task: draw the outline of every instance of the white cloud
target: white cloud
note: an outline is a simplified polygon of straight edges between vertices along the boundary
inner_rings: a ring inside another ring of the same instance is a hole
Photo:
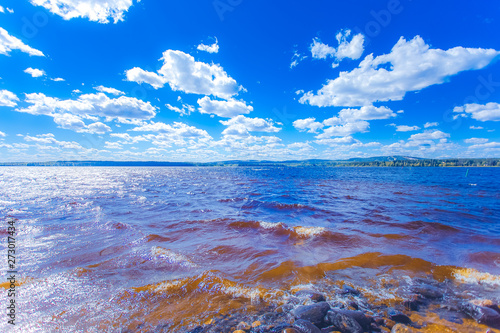
[[[474,130],[478,130],[485,129],[483,127],[479,126],[470,126],[469,128]]]
[[[13,12],[14,14],[14,10],[12,9],[7,7],[6,10],[10,13],[12,14]]]
[[[46,134],[43,134],[37,135],[33,137],[33,136],[26,135],[24,138],[25,141],[31,142],[35,142],[41,144],[51,144],[56,145],[61,148],[68,149],[72,149],[83,150],[83,148],[79,143],[72,141],[73,142],[63,141],[59,141],[55,139],[54,134],[50,133]],[[42,149],[45,147],[38,147]]]
[[[410,136],[409,140],[417,142],[423,142],[429,140],[441,140],[450,137],[450,134],[437,130],[433,130],[435,131],[431,131],[420,133],[414,134]]]
[[[279,132],[282,128],[274,127],[275,123],[271,119],[253,118],[249,118],[242,115],[239,115],[226,121],[220,121],[220,123],[227,127],[222,133],[223,135],[248,136],[250,132],[254,131],[259,132]]]
[[[307,129],[309,133],[314,133],[318,130],[326,126],[330,126],[323,130],[323,132],[315,137],[321,139],[329,138],[333,136],[349,136],[355,133],[368,131],[369,125],[368,120],[373,120],[388,119],[397,115],[390,109],[384,106],[379,107],[371,106],[364,106],[358,109],[350,108],[342,109],[336,116],[326,119],[321,123],[315,121],[315,118],[309,118],[296,120],[293,124],[295,128],[302,131]]]
[[[439,123],[437,122],[427,122],[424,124],[424,128],[435,127],[439,125]]]
[[[391,53],[375,57],[370,53],[359,65],[359,67],[349,72],[341,72],[338,78],[328,81],[317,93],[307,92],[301,97],[300,102],[322,107],[327,106],[358,106],[369,105],[377,101],[402,100],[406,93],[410,91],[418,91],[432,85],[444,83],[446,78],[466,70],[481,69],[490,63],[500,52],[490,49],[456,47],[445,51],[440,49],[431,49],[419,35],[407,42],[402,36],[392,49]]]
[[[397,126],[396,127],[396,131],[400,132],[404,132],[415,131],[420,129],[420,127],[416,126],[399,125]]]
[[[6,134],[4,132],[0,131],[0,137],[6,137]]]
[[[307,56],[303,55],[302,55],[296,51],[294,51],[294,55],[293,55],[291,60],[290,69],[292,69],[298,65],[301,61],[307,58]]]
[[[366,121],[353,121],[355,122],[350,122],[339,125],[332,126],[327,128],[320,134],[315,137],[319,139],[329,138],[333,136],[339,136],[343,137],[345,136],[349,136],[355,133],[362,132],[366,132],[369,127],[369,123]]]
[[[351,30],[347,30],[337,33],[336,38],[339,45],[337,49],[321,42],[318,38],[314,38],[313,42],[310,46],[310,49],[313,59],[326,59],[330,57],[335,58],[337,63],[333,62],[332,67],[334,68],[338,67],[338,62],[342,61],[345,58],[349,58],[355,60],[360,58],[364,50],[364,37],[361,33],[356,35],[348,42],[348,38],[351,34]]]
[[[181,114],[182,115],[187,115],[191,114],[195,110],[194,106],[187,104],[182,104],[182,108],[176,107],[169,104],[166,104],[166,107],[170,110]]]
[[[470,114],[473,119],[480,121],[500,121],[500,104],[491,102],[484,105],[477,104],[473,103],[474,104],[467,104],[461,107],[455,107],[453,111],[459,113],[465,112],[466,114]]]
[[[335,48],[321,42],[318,38],[313,38],[313,42],[310,46],[310,50],[312,55],[312,58],[317,59],[326,59],[327,57],[331,57],[335,55],[336,51],[336,49]]]
[[[345,58],[349,58],[355,60],[360,58],[364,50],[363,44],[364,42],[364,35],[360,34],[355,35],[350,42],[346,39],[350,36],[351,32],[349,29],[343,32],[339,32],[336,36],[339,46],[335,54],[335,56],[339,61]]]
[[[124,15],[133,4],[133,0],[29,0],[34,5],[41,6],[66,20],[79,17],[88,19],[91,21],[102,23],[109,23],[109,19],[112,19],[114,23],[124,20]]]
[[[82,91],[78,89],[76,89],[71,92],[77,94],[83,93],[82,92]]]
[[[249,113],[253,111],[253,107],[247,104],[243,101],[236,100],[231,98],[226,101],[213,100],[206,96],[197,100],[197,104],[201,107],[197,110],[201,113],[214,114],[220,117],[228,118],[232,118],[236,116]]]
[[[298,130],[301,131],[306,131],[310,133],[317,133],[317,129],[318,130],[324,127],[324,124],[320,122],[317,122],[315,118],[311,117],[309,118],[303,119],[299,119],[293,122],[293,126]]]
[[[210,53],[218,53],[219,49],[219,47],[217,38],[215,38],[215,43],[214,43],[211,45],[206,45],[202,43],[197,46],[197,49],[201,51],[204,51]]]
[[[42,93],[32,93],[26,95],[25,101],[31,105],[26,108],[17,109],[16,111],[28,113],[35,115],[47,115],[51,116],[58,113],[70,113],[83,116],[87,115],[92,116],[106,117],[116,119],[150,119],[156,115],[156,109],[148,102],[144,102],[135,98],[122,96],[118,98],[110,98],[102,93],[81,95],[75,100],[70,99],[66,100],[61,100],[56,98],[48,97]]]
[[[170,134],[187,138],[193,138],[200,137],[211,138],[209,134],[205,130],[199,129],[193,126],[190,126],[184,123],[180,122],[175,122],[172,124],[167,124],[160,122],[151,122],[149,123],[145,123],[140,126],[134,128],[129,131],[155,132],[169,134]]]
[[[3,6],[0,5],[0,11],[1,13],[5,13],[5,11],[3,7]]]
[[[15,94],[7,90],[0,90],[0,106],[16,107],[14,106],[16,106],[19,99]]]
[[[66,113],[62,114],[54,114],[53,117],[55,123],[59,125],[60,128],[72,130],[78,132],[80,132],[84,130],[86,126],[82,119],[78,116],[69,113]]]
[[[489,139],[483,138],[471,138],[469,139],[465,139],[464,142],[470,144],[481,144],[485,143],[489,141]]]
[[[469,147],[470,150],[480,149],[483,150],[488,150],[490,149],[495,150],[497,151],[499,147],[500,149],[500,142],[487,142],[485,143],[477,144],[470,146]]]
[[[59,77],[57,78],[51,78],[51,80],[57,82],[62,82],[66,80],[64,79]]]
[[[192,56],[181,51],[175,50],[168,50],[163,53],[163,57],[159,60],[163,60],[163,66],[158,70],[158,74],[153,72],[149,72],[137,67],[126,71],[127,80],[139,83],[148,83],[156,89],[163,87],[167,82],[172,90],[188,93],[207,95],[211,95],[225,99],[238,94],[239,91],[243,89],[233,78],[229,77],[222,67],[216,64],[208,64],[196,61]]]
[[[101,122],[97,122],[91,124],[86,127],[86,132],[94,134],[103,134],[111,131],[111,128],[105,124]]]
[[[0,27],[0,54],[6,55],[8,56],[12,50],[19,50],[32,56],[45,56],[42,52],[29,46],[25,44],[19,39],[10,35],[6,30]]]
[[[161,76],[155,73],[147,71],[137,67],[135,67],[126,71],[126,76],[128,81],[135,82],[140,83],[138,84],[146,83],[150,85],[155,89],[162,88],[167,81]]]
[[[111,94],[117,96],[122,95],[126,94],[125,93],[121,91],[114,88],[106,87],[105,87],[101,85],[93,88],[95,89],[95,90],[106,93]]]
[[[25,68],[24,72],[31,75],[31,76],[35,78],[38,77],[44,76],[46,75],[45,71],[39,69],[35,69],[30,67],[26,69]]]

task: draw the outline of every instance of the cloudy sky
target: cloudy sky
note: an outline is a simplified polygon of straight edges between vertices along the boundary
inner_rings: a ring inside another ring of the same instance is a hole
[[[0,0],[0,161],[101,160],[207,161],[237,159],[261,159],[282,160],[315,158],[336,159],[385,155],[406,155],[422,157],[500,157],[500,6],[499,2],[382,0],[325,1],[196,0]]]

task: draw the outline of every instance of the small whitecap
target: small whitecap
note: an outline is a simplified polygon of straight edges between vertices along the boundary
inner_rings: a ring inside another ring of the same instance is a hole
[[[294,227],[294,231],[299,235],[304,236],[313,236],[318,235],[324,232],[325,232],[326,229],[323,227],[307,227],[297,226],[299,227]]]
[[[464,269],[456,269],[453,273],[454,278],[458,281],[463,283],[472,284],[487,284],[493,286],[500,286],[500,276],[487,273],[480,272],[475,269],[468,268]]]

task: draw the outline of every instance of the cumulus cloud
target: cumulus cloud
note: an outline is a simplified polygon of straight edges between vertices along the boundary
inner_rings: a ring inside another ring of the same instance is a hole
[[[0,137],[6,137],[6,134],[5,133],[0,131]]]
[[[469,128],[474,130],[478,130],[485,129],[483,127],[479,126],[470,126]]]
[[[342,109],[336,116],[326,119],[322,122],[317,122],[315,118],[309,118],[296,120],[293,124],[295,128],[302,132],[306,130],[311,133],[315,133],[320,129],[326,127],[321,134],[317,135],[316,138],[320,139],[329,138],[333,136],[349,136],[355,133],[368,131],[369,125],[368,120],[388,119],[397,115],[390,109],[384,106],[379,107],[371,106],[365,106],[358,109],[350,108]]]
[[[16,107],[14,106],[16,106],[19,99],[15,94],[7,90],[0,90],[0,106]]]
[[[129,131],[153,132],[169,134],[187,138],[200,137],[211,138],[209,134],[204,130],[186,124],[181,122],[175,122],[172,124],[167,124],[160,122],[151,122],[149,123],[145,123],[140,126],[134,128]]]
[[[229,99],[243,89],[234,79],[229,76],[220,65],[214,64],[208,64],[201,62],[195,61],[194,57],[181,51],[175,50],[168,50],[163,53],[162,59],[164,65],[159,69],[157,73],[146,71],[140,68],[136,67],[126,71],[127,80],[139,83],[146,83],[157,89],[163,87],[167,82],[172,90],[195,94],[210,95],[225,99]]]
[[[299,119],[293,122],[293,125],[297,130],[302,131],[306,131],[310,133],[317,133],[318,130],[324,127],[324,124],[316,121],[316,118],[312,117],[304,119]]]
[[[59,125],[58,127],[70,130],[81,133],[102,134],[112,131],[110,127],[101,122],[97,122],[87,125],[84,122],[79,116],[73,114],[67,113],[61,114],[52,114],[55,123]]]
[[[418,91],[434,84],[441,84],[449,77],[463,71],[485,68],[500,52],[492,49],[471,48],[457,47],[448,50],[432,49],[426,44],[420,36],[418,36],[407,42],[402,36],[389,53],[375,57],[371,54],[362,61],[357,68],[349,72],[341,72],[337,78],[329,81],[316,93],[307,92],[300,98],[300,102],[321,107],[330,106],[360,106],[369,105],[377,101],[402,100],[406,93],[412,91]]]
[[[470,144],[481,144],[485,143],[489,141],[489,139],[483,138],[468,138],[470,139],[465,139],[464,142]]]
[[[194,106],[187,104],[182,104],[182,108],[176,107],[169,104],[166,104],[166,107],[170,110],[181,114],[182,116],[191,114],[195,110]]]
[[[225,101],[215,100],[210,99],[207,95],[197,101],[199,107],[198,111],[201,113],[212,114],[225,118],[232,118],[236,116],[249,113],[253,111],[253,107],[247,104],[243,101],[236,100],[231,98]]]
[[[337,33],[336,38],[339,45],[338,48],[335,48],[323,43],[317,38],[313,39],[313,43],[310,45],[310,49],[313,59],[320,59],[335,58],[337,62],[341,61],[345,58],[349,58],[355,60],[360,58],[364,50],[364,36],[361,34],[354,35],[350,41],[348,39],[352,33],[348,30]],[[338,66],[338,63],[335,63],[331,66],[334,68]]]
[[[210,45],[206,45],[202,43],[200,43],[197,47],[198,50],[203,51],[210,53],[218,53],[219,49],[218,41],[216,37],[215,39],[215,43],[214,43]]]
[[[33,5],[42,6],[54,14],[62,17],[63,19],[68,20],[79,17],[88,19],[91,21],[102,23],[109,23],[111,18],[115,24],[116,23],[123,20],[125,14],[133,4],[133,0],[29,0]]]
[[[63,82],[66,80],[64,79],[59,77],[57,78],[51,78],[52,81],[59,82]]]
[[[467,104],[463,106],[454,108],[454,112],[463,114],[464,113],[470,115],[473,119],[484,122],[485,121],[500,121],[500,104],[498,103],[491,102],[484,105],[476,104],[475,103],[471,104]]]
[[[500,147],[500,142],[486,142],[484,143],[480,143],[472,145],[468,147],[471,150],[475,150],[479,149],[484,150],[494,150],[498,152],[498,150]]]
[[[144,120],[152,118],[156,115],[156,109],[148,102],[144,102],[135,98],[122,96],[118,98],[110,98],[103,93],[81,95],[75,100],[71,99],[63,100],[47,96],[42,93],[32,93],[27,95],[25,101],[31,105],[25,108],[16,109],[16,111],[28,113],[35,115],[47,115],[52,116],[55,114],[68,113],[83,116],[92,116],[105,117],[113,119],[137,119]]]
[[[220,121],[220,123],[227,127],[222,133],[223,135],[248,136],[250,132],[278,132],[282,129],[275,126],[276,124],[270,119],[254,118],[250,118],[240,115],[230,119],[226,121]]]
[[[42,134],[34,136],[25,135],[24,139],[25,141],[38,143],[39,144],[50,144],[55,145],[61,148],[68,149],[75,149],[80,150],[84,149],[79,143],[72,141],[73,142],[65,141],[60,141],[56,140],[54,134],[50,133],[46,133],[48,134]]]
[[[6,30],[0,27],[0,54],[6,55],[8,56],[12,50],[19,50],[32,56],[45,56],[42,52],[29,46],[25,44],[19,39],[10,35]]]
[[[117,96],[122,95],[126,94],[125,93],[121,91],[114,88],[106,87],[105,87],[101,85],[93,88],[95,89],[95,90],[106,93],[111,94]]]
[[[427,122],[424,124],[424,128],[426,128],[435,127],[439,125],[439,123],[437,122]]]
[[[26,69],[25,68],[24,72],[31,75],[31,76],[35,78],[43,76],[45,76],[45,71],[39,69],[35,69],[30,67]]]
[[[416,126],[415,126],[400,125],[396,126],[396,131],[401,132],[406,132],[420,130],[420,127]]]

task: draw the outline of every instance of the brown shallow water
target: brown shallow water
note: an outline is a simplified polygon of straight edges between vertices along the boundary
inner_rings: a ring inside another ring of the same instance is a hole
[[[6,220],[15,219],[18,227],[19,265],[18,332],[119,332],[127,329],[133,332],[189,332],[197,327],[208,328],[233,318],[270,324],[263,315],[280,312],[281,307],[310,304],[311,299],[297,297],[298,290],[313,290],[321,293],[332,306],[350,308],[353,303],[369,315],[383,317],[389,307],[404,312],[412,319],[418,332],[485,332],[489,328],[460,311],[461,303],[484,298],[498,304],[500,300],[500,195],[497,169],[472,169],[466,179],[465,169],[295,168],[6,168],[0,170],[2,198],[0,205]],[[443,297],[424,302],[417,310],[409,309],[406,303],[422,285],[437,288]],[[229,324],[218,330],[231,332],[235,328]],[[345,293],[347,286],[354,288],[359,294]],[[0,330],[12,329],[1,322]],[[288,319],[281,315],[276,321]]]

